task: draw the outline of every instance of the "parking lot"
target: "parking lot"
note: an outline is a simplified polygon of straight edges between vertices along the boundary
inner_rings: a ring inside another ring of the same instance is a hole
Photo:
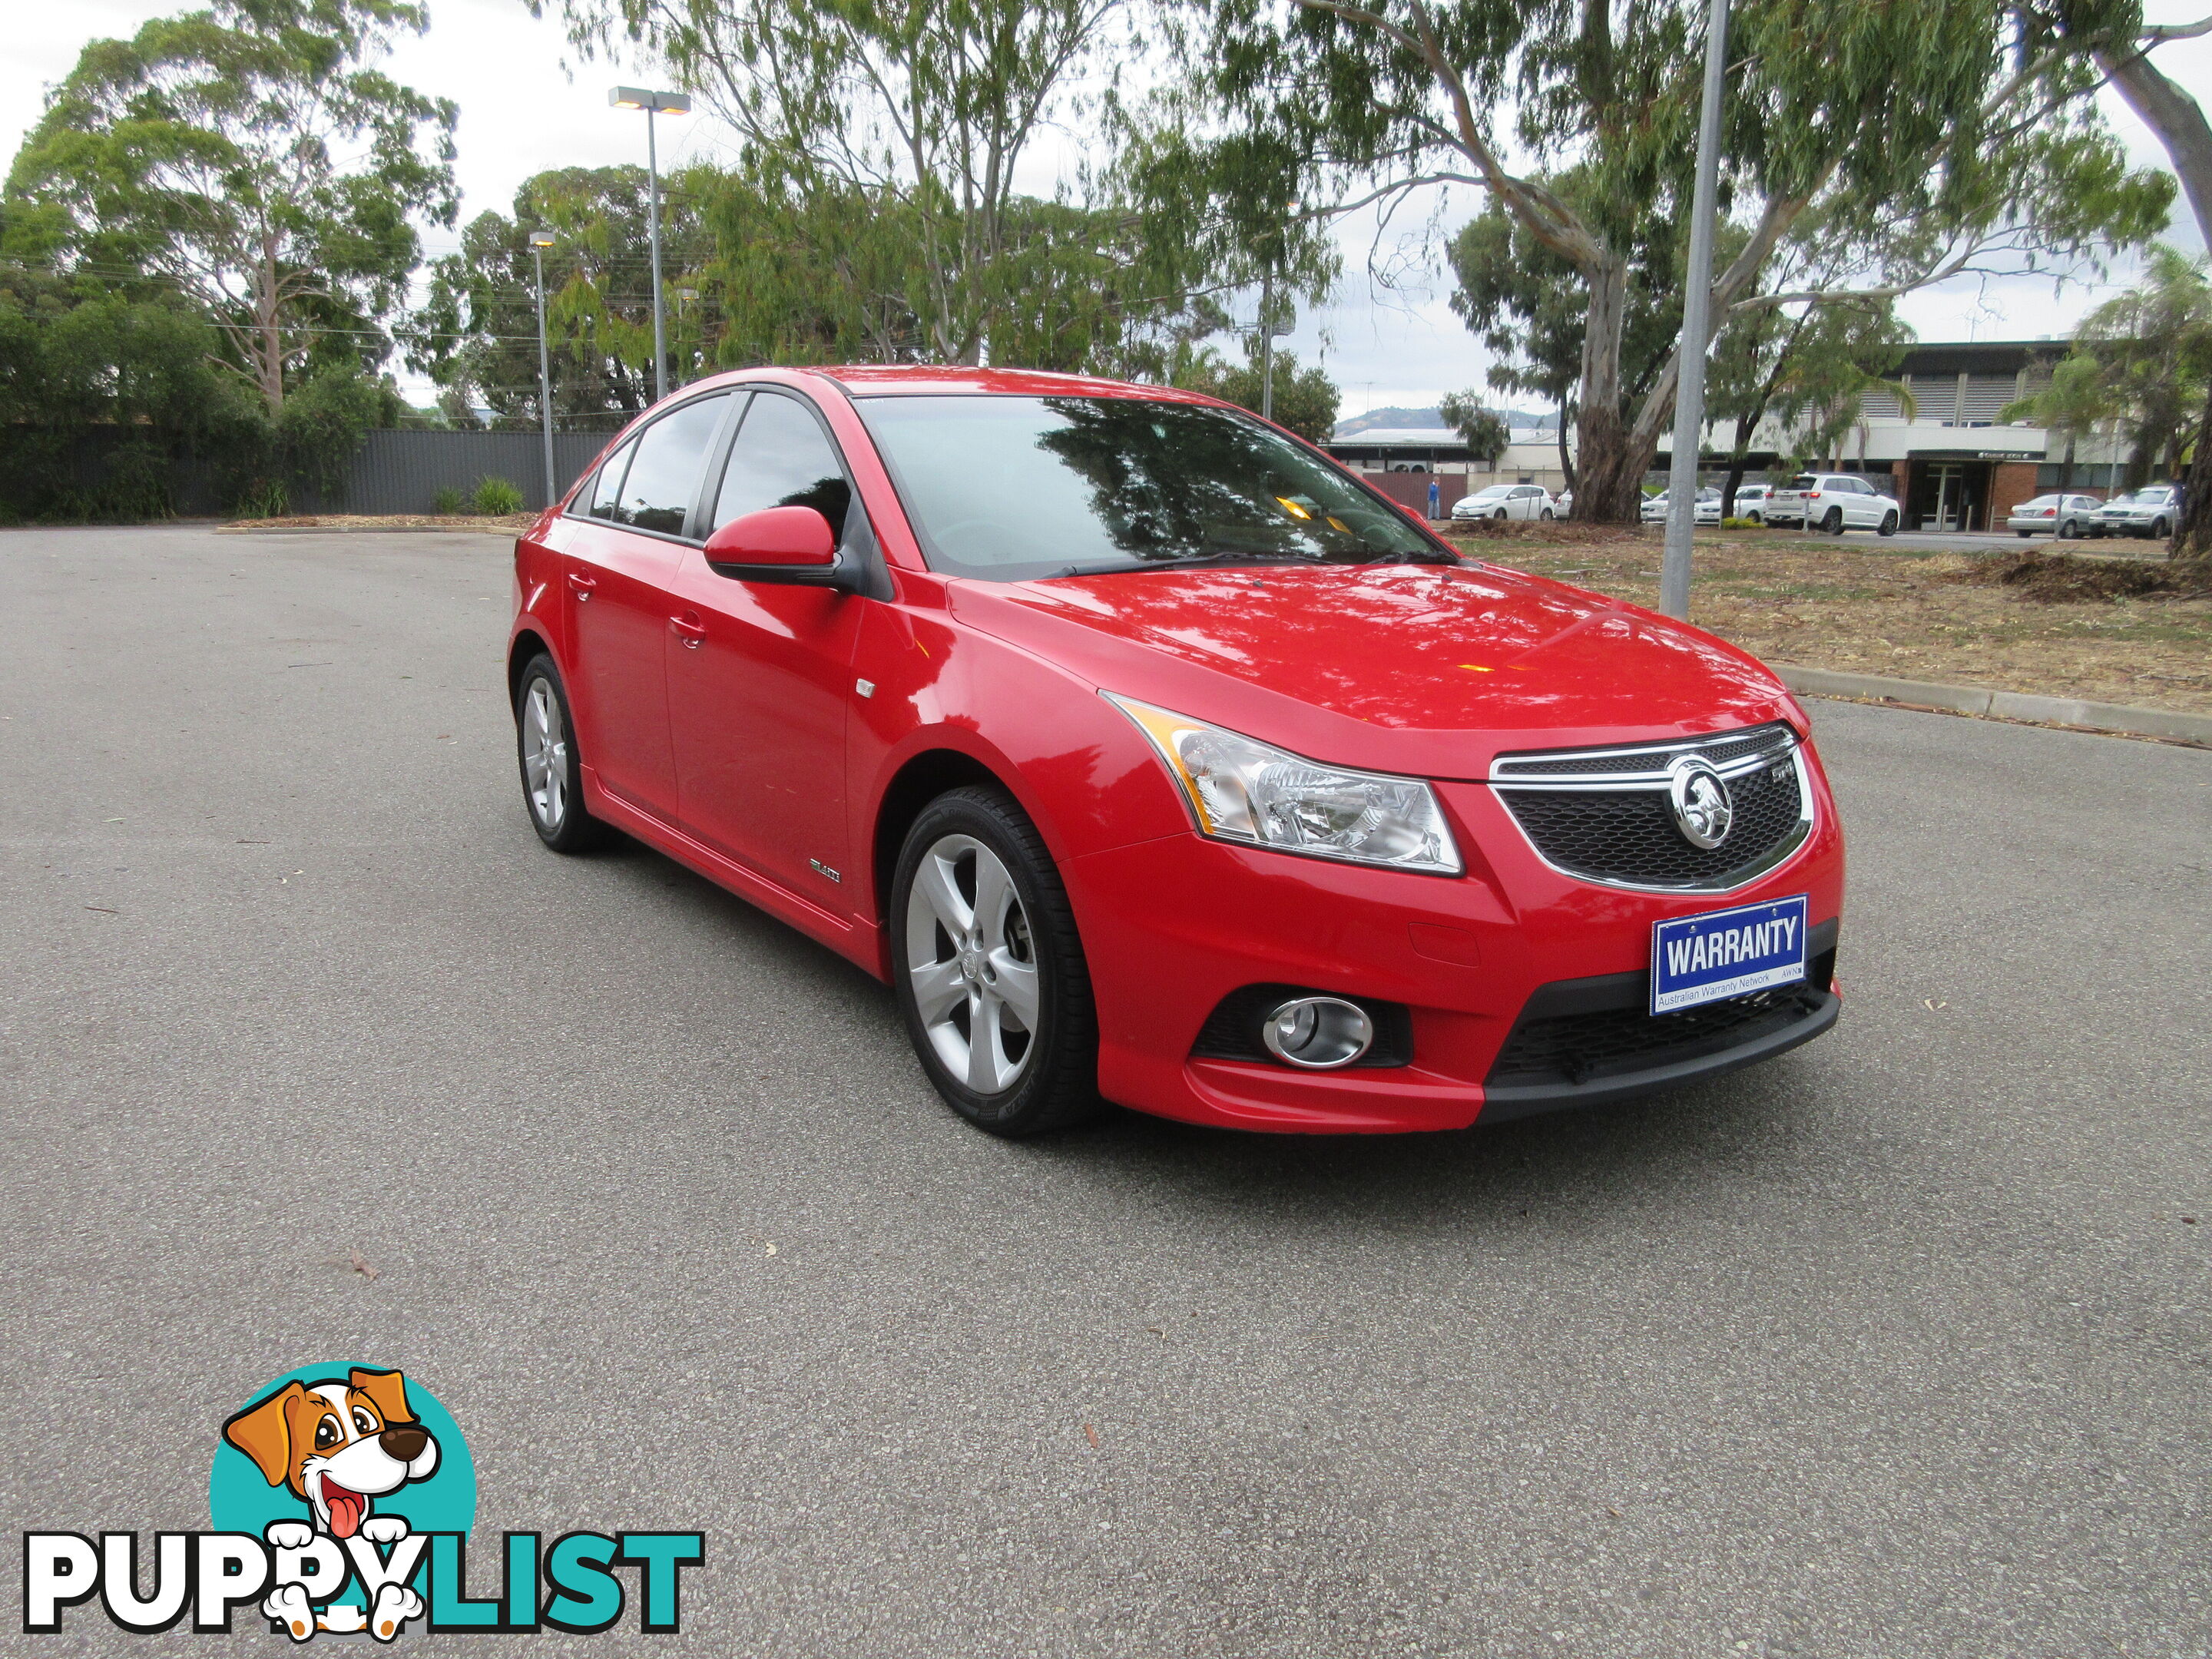
[[[482,1488],[477,1529],[703,1528],[676,1649],[756,1656],[1086,1655],[2197,1656],[2212,1652],[2212,1444],[2205,1432],[2212,1250],[2212,752],[1844,704],[1814,705],[1853,843],[1838,1031],[1776,1064],[1638,1106],[1449,1136],[1338,1141],[1234,1136],[1124,1114],[1055,1140],[1006,1145],[957,1123],[915,1067],[886,989],[672,864],[634,847],[583,861],[544,852],[522,815],[501,690],[507,550],[489,536],[230,536],[186,527],[0,532],[0,1009],[9,1296],[0,1370],[10,1528],[204,1528],[215,1426],[264,1380],[298,1364],[372,1355],[425,1382],[467,1431]],[[131,1638],[72,1614],[72,1639],[5,1638],[27,1652],[206,1651],[219,1638]],[[526,1642],[532,1653],[635,1651],[622,1632]]]

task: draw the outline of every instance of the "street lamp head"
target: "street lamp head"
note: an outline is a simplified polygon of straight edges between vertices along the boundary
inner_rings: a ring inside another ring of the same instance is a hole
[[[641,110],[659,113],[686,113],[691,110],[691,100],[689,94],[618,86],[609,92],[609,104],[614,107]]]
[[[550,248],[555,245],[556,238],[552,233],[546,231],[535,231],[529,235],[529,245],[534,248],[540,249]]]

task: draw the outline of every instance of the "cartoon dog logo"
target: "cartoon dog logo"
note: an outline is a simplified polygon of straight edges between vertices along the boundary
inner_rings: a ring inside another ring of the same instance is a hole
[[[267,1542],[278,1548],[304,1548],[319,1534],[343,1543],[357,1534],[374,1544],[392,1545],[408,1536],[408,1522],[399,1516],[372,1516],[374,1500],[431,1475],[439,1465],[439,1444],[409,1407],[403,1373],[353,1368],[343,1380],[294,1381],[237,1413],[222,1425],[225,1440],[251,1458],[270,1486],[284,1486],[307,1504],[309,1522],[276,1522],[266,1529]],[[287,1625],[295,1639],[304,1639],[313,1629],[367,1628],[386,1639],[404,1620],[422,1615],[421,1597],[400,1583],[383,1585],[362,1622],[351,1622],[358,1610],[334,1606],[316,1620],[299,1585],[282,1585],[263,1603],[264,1614]]]

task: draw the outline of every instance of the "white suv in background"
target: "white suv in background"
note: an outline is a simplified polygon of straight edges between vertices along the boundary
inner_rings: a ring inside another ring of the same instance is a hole
[[[1540,486],[1526,484],[1495,484],[1457,501],[1451,509],[1451,519],[1462,521],[1493,518],[1498,519],[1550,520],[1556,515],[1549,491]]]
[[[1764,516],[1768,523],[1800,524],[1835,535],[1853,528],[1871,529],[1884,536],[1894,534],[1901,523],[1901,509],[1897,499],[1876,490],[1865,477],[1853,474],[1802,474],[1768,493]]]

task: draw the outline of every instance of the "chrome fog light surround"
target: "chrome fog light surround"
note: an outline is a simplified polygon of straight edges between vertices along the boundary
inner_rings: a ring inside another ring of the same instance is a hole
[[[1334,1069],[1354,1064],[1368,1052],[1376,1036],[1374,1023],[1364,1007],[1344,999],[1325,995],[1290,998],[1268,1012],[1261,1024],[1261,1038],[1268,1053],[1285,1063],[1303,1069]]]

